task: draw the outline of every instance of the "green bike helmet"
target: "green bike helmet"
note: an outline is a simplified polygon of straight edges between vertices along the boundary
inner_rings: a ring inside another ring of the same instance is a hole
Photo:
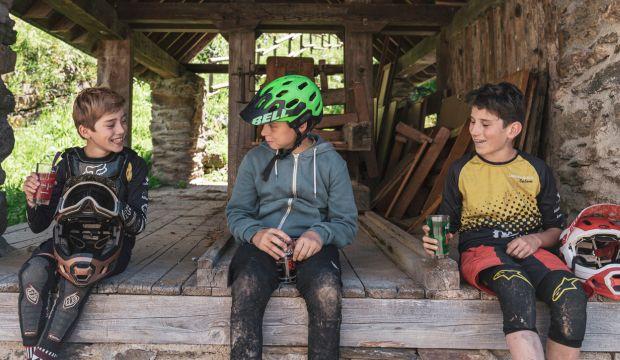
[[[280,149],[264,170],[263,179],[267,182],[276,160],[284,158],[299,146],[317,124],[321,121],[323,114],[323,104],[320,90],[310,78],[299,75],[285,75],[272,81],[259,90],[246,107],[240,113],[241,118],[246,122],[256,126],[274,122],[286,122],[297,134],[295,143],[291,149]],[[298,128],[304,123],[308,124],[303,134]]]

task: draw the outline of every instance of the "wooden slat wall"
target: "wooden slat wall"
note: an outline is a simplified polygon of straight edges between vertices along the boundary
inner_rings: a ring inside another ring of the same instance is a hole
[[[545,17],[549,0],[506,0],[501,4],[488,10],[462,30],[451,33],[443,30],[438,52],[440,67],[438,83],[442,90],[450,89],[452,94],[463,95],[470,90],[488,82],[496,82],[507,75],[523,69],[546,72],[547,68],[544,45],[548,42],[545,37],[547,33]]]

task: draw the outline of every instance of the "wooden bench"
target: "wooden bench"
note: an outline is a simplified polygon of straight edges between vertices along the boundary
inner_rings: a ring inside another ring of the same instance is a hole
[[[226,231],[223,211],[225,192],[182,190],[154,192],[147,230],[138,237],[131,262],[126,272],[101,283],[91,297],[70,341],[84,343],[164,344],[229,345],[230,290],[226,286],[228,265],[237,246]],[[357,348],[456,349],[505,349],[500,308],[496,300],[459,281],[456,263],[449,259],[437,263],[426,261],[418,240],[375,214],[368,212],[360,217],[360,229],[357,239],[340,252],[344,290],[342,306],[341,346]],[[28,247],[38,242],[41,235],[31,234],[23,226],[10,228],[5,238],[14,249],[9,256],[0,257],[0,341],[20,341],[17,312],[17,270],[29,255]],[[307,342],[307,315],[304,302],[293,286],[283,286],[275,292],[269,303],[264,320],[264,344],[272,346],[305,346]],[[620,345],[616,340],[620,334],[620,303],[592,301],[588,305],[588,325],[584,351],[620,351]],[[538,303],[538,329],[541,334],[546,334],[549,321],[546,305]]]

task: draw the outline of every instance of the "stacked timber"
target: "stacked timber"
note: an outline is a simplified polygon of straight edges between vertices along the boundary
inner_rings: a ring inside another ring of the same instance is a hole
[[[452,163],[473,149],[469,128],[469,117],[470,109],[463,99],[453,96],[440,99],[438,103],[439,112],[436,126],[424,130],[423,121],[425,116],[432,113],[437,94],[433,94],[420,105],[405,110],[397,110],[399,107],[394,100],[387,108],[387,113],[378,106],[378,113],[384,112],[383,116],[379,116],[379,134],[376,138],[378,167],[382,175],[381,179],[376,187],[371,200],[371,208],[384,217],[397,224],[410,233],[419,232],[423,221],[428,215],[436,213],[441,202],[441,197],[448,170]],[[499,80],[509,82],[517,86],[524,93],[525,119],[522,132],[515,142],[517,148],[534,155],[538,154],[542,124],[542,117],[547,88],[546,76],[525,70],[521,70]],[[411,121],[411,116],[406,115],[412,111],[418,112],[414,117],[418,121]]]

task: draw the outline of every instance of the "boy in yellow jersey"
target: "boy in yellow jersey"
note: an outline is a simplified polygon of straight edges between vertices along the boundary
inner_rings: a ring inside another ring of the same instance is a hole
[[[469,129],[476,150],[451,164],[444,188],[440,214],[451,215],[450,232],[459,232],[460,269],[465,280],[474,286],[498,297],[504,317],[503,330],[513,359],[544,359],[545,355],[536,328],[536,298],[546,302],[550,306],[551,320],[546,350],[547,359],[577,359],[585,332],[587,298],[578,280],[558,257],[545,249],[557,246],[564,219],[559,207],[559,196],[551,171],[543,161],[514,148],[514,140],[521,131],[524,118],[523,95],[513,84],[501,83],[496,85],[486,84],[468,94],[467,99],[472,108]],[[425,236],[423,240],[426,251],[431,255],[437,248],[437,240]],[[423,229],[428,236],[428,229],[425,225]]]

